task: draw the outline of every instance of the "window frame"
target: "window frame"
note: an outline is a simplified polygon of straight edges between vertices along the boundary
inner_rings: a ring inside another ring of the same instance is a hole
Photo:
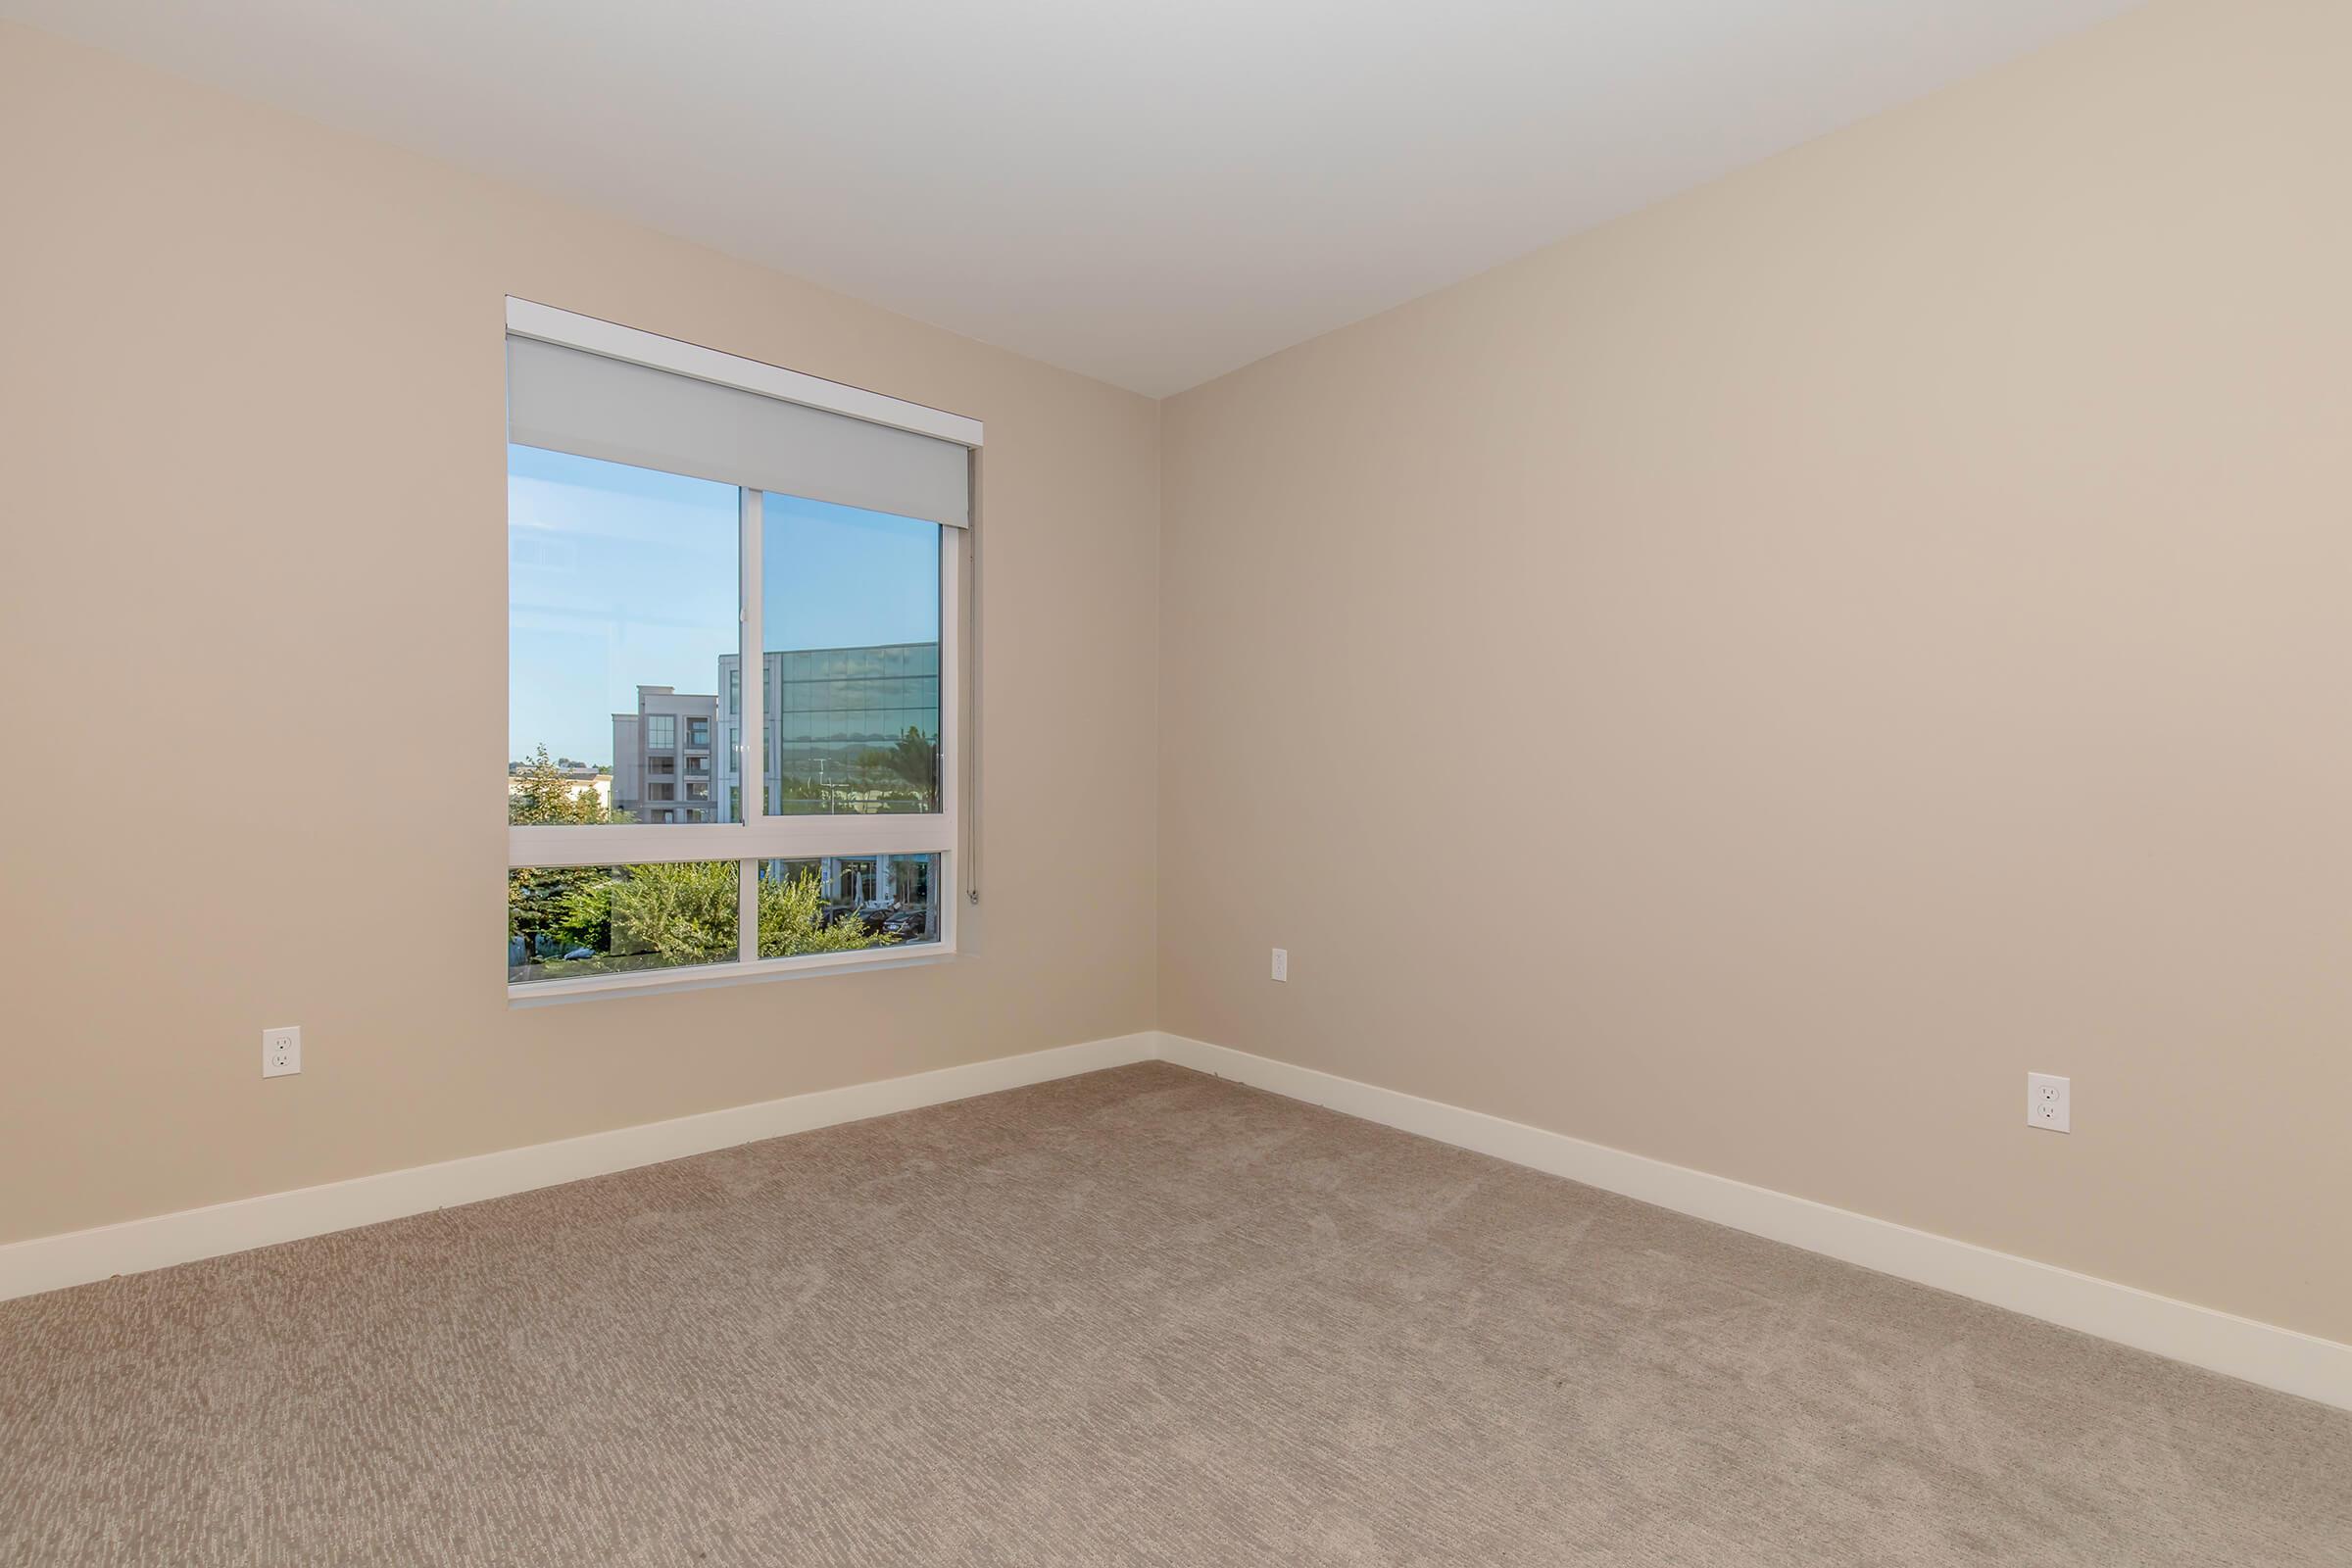
[[[508,870],[733,860],[739,872],[737,957],[731,961],[507,984],[511,1004],[621,992],[647,992],[931,961],[956,956],[968,862],[966,660],[974,528],[935,522],[939,530],[940,701],[937,811],[768,816],[764,781],[770,741],[763,693],[763,491],[739,485],[739,659],[726,700],[740,689],[740,710],[728,716],[741,744],[733,757],[745,820],[732,822],[604,825],[508,825]],[[933,855],[938,940],[773,958],[759,957],[758,875],[762,860]],[[968,449],[972,465],[971,498],[976,518],[982,421],[513,297],[507,299],[507,335],[535,338],[954,442]]]

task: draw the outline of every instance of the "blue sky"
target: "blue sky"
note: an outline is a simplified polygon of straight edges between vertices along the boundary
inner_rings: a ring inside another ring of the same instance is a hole
[[[638,684],[670,685],[682,692],[714,693],[719,656],[736,650],[738,507],[736,487],[530,448],[510,445],[510,757],[521,758],[543,741],[553,754],[601,764],[612,761],[612,712],[634,710]],[[938,634],[937,525],[770,493],[763,503],[763,645],[784,650],[936,640]]]

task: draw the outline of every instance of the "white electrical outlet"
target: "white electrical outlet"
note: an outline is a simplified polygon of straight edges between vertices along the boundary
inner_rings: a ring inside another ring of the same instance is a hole
[[[1289,959],[1287,950],[1275,947],[1272,951],[1271,961],[1271,979],[1278,982],[1287,982],[1288,976]]]
[[[297,1074],[301,1071],[301,1032],[298,1026],[265,1029],[263,1036],[263,1077]]]
[[[2065,1077],[2029,1072],[2028,1110],[2027,1119],[2030,1126],[2066,1134],[2071,1131],[2071,1080]]]

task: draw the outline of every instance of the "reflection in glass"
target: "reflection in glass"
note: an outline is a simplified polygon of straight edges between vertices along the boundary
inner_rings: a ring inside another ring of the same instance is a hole
[[[696,772],[689,751],[708,752],[722,666],[739,649],[740,493],[734,486],[520,446],[510,445],[510,822],[544,824],[718,820],[710,805],[684,806],[660,814],[646,808],[648,778]]]
[[[939,941],[936,855],[920,854],[764,860],[760,863],[760,946],[762,958]]]
[[[762,703],[767,716],[766,811],[776,815],[935,811],[939,810],[940,660],[940,527],[936,524],[767,492],[762,496]]]
[[[731,860],[612,866],[512,869],[509,874],[509,982],[517,983],[733,961],[738,953],[739,862]]]

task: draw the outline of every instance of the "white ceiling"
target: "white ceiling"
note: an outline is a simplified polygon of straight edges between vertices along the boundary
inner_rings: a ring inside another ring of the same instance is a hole
[[[2134,0],[0,0],[4,15],[398,144],[593,204],[963,333],[1151,395],[1165,395],[1584,229],[2128,10]]]

